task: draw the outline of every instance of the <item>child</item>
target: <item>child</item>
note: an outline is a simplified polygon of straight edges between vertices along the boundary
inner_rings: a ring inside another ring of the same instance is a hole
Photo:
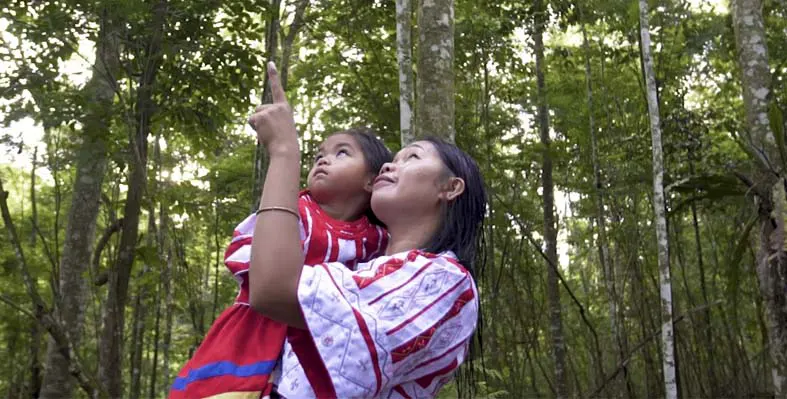
[[[383,164],[392,160],[392,154],[373,134],[370,129],[357,128],[334,133],[323,142],[308,176],[307,189],[300,193],[299,202],[301,241],[307,265],[336,261],[352,265],[369,260],[384,252],[388,237],[385,229],[369,221],[370,217],[376,222],[369,205],[373,181]],[[200,346],[175,379],[169,394],[170,399],[187,398],[201,398],[223,394],[221,398],[260,398],[270,394],[272,387],[269,380],[281,352],[288,329],[287,325],[272,320],[258,313],[248,305],[248,283],[249,253],[257,214],[252,214],[237,226],[225,254],[225,264],[239,282],[240,291],[233,306],[226,310],[217,318]],[[289,334],[297,339],[297,331]]]

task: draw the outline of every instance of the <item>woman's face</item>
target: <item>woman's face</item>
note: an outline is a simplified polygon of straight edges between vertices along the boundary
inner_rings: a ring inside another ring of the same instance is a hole
[[[371,201],[372,209],[381,221],[388,224],[400,217],[408,218],[438,212],[441,200],[452,199],[447,197],[446,191],[448,182],[448,172],[437,150],[431,142],[425,141],[419,141],[409,145],[398,152],[392,162],[384,165],[374,183]]]

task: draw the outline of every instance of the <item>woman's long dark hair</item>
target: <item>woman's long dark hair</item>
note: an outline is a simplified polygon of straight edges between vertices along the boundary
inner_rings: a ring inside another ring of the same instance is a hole
[[[472,157],[454,145],[439,138],[428,137],[423,140],[431,143],[438,152],[450,175],[463,179],[465,183],[465,191],[454,200],[444,205],[442,221],[437,231],[424,248],[428,252],[437,253],[450,250],[456,254],[460,262],[471,274],[478,284],[483,272],[483,267],[486,262],[484,250],[485,246],[483,231],[483,224],[486,214],[488,198],[480,169]],[[465,362],[458,371],[456,388],[458,397],[462,398],[475,396],[478,380],[477,368],[485,375],[482,338],[484,326],[481,309],[479,308],[476,332],[470,343],[469,351]],[[469,361],[480,358],[481,364],[477,367]]]
[[[487,195],[480,169],[474,160],[466,153],[454,145],[436,137],[428,137],[422,140],[429,142],[434,146],[451,175],[462,179],[465,184],[465,191],[452,201],[448,202],[444,205],[442,221],[437,231],[424,248],[428,252],[438,253],[449,250],[455,253],[462,264],[473,274],[477,272],[476,268],[477,252],[481,235],[482,225],[486,213]]]

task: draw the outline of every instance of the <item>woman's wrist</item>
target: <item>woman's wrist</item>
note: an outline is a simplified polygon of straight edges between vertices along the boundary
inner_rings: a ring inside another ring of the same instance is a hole
[[[267,146],[267,150],[269,157],[274,158],[288,158],[286,159],[299,158],[300,156],[300,149],[297,140],[288,141],[286,142],[276,143],[272,143]]]

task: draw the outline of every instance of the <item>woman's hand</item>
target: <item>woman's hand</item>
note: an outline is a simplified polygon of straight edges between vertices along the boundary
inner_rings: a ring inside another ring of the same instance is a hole
[[[299,236],[299,219],[289,213],[274,210],[283,207],[297,212],[300,171],[300,154],[292,111],[286,99],[275,64],[268,63],[268,75],[272,94],[273,104],[261,105],[249,119],[250,124],[256,131],[260,142],[265,146],[270,156],[259,208],[273,210],[259,213],[255,226],[250,259],[249,277],[250,305],[259,312],[271,318],[299,328],[305,326],[297,295],[299,281],[304,262],[304,257]]]
[[[266,148],[269,154],[274,155],[284,152],[288,153],[300,151],[297,140],[297,133],[294,122],[292,110],[287,101],[278,72],[273,62],[269,62],[267,68],[273,103],[258,106],[255,111],[249,118],[248,122],[256,132],[258,139]]]

